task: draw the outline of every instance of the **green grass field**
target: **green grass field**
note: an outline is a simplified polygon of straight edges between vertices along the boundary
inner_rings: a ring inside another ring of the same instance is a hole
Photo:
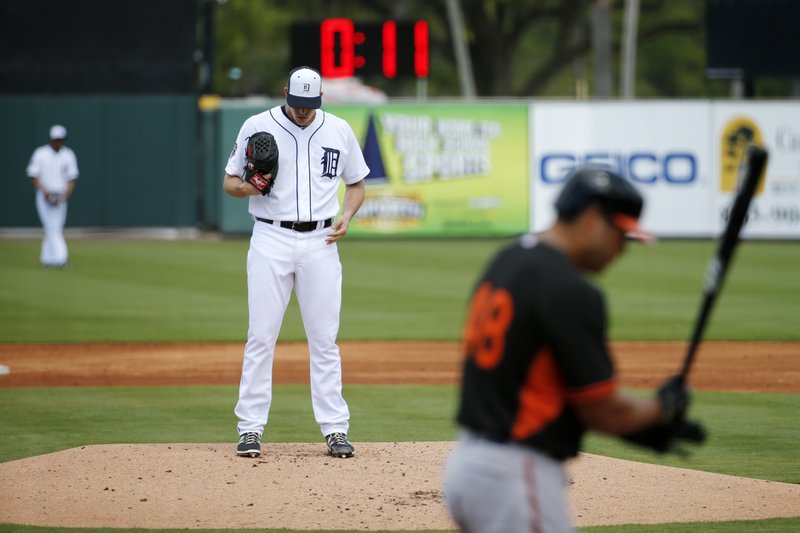
[[[71,267],[65,271],[44,270],[38,266],[38,241],[0,240],[0,342],[189,341],[242,341],[247,324],[245,258],[248,244],[245,239],[169,241],[74,240],[70,243]],[[344,269],[344,297],[340,338],[345,339],[458,339],[471,286],[491,256],[506,240],[346,240],[339,246]],[[627,254],[596,281],[607,290],[612,339],[687,339],[699,304],[703,277],[716,245],[711,241],[663,241],[652,246],[630,245]],[[708,328],[706,339],[755,340],[800,340],[800,275],[800,246],[792,242],[744,242],[737,254]],[[286,341],[304,339],[298,308],[293,301],[284,321],[281,338]]]
[[[244,341],[247,319],[244,239],[173,241],[71,240],[71,268],[63,272],[38,267],[38,241],[0,239],[0,343],[50,342]],[[114,388],[0,389],[0,462],[87,444],[165,442],[233,442],[235,438],[233,407],[237,396],[235,387],[122,387]],[[350,240],[340,244],[345,280],[341,339],[458,339],[469,290],[486,262],[507,240]],[[709,427],[710,441],[687,459],[658,456],[626,446],[615,440],[591,436],[586,451],[622,458],[800,484],[800,463],[795,444],[800,436],[800,394],[697,393],[692,412]],[[717,244],[710,241],[664,241],[649,247],[631,245],[627,254],[597,281],[606,291],[611,320],[611,339],[687,339],[699,302],[703,275]],[[740,247],[707,331],[706,339],[800,341],[800,275],[800,245],[780,242],[746,242]],[[448,386],[352,386],[344,385],[352,413],[352,436],[356,441],[451,440],[456,433],[452,420],[457,390]],[[308,386],[277,386],[267,442],[316,442],[319,437],[308,400]],[[800,518],[743,522],[583,528],[586,532],[784,532],[800,530]],[[304,339],[298,309],[293,301],[286,316],[281,336],[283,341]],[[36,533],[79,530],[0,525],[0,532]]]
[[[0,411],[0,461],[6,461],[88,444],[200,442],[233,443],[236,438],[233,410],[237,395],[236,387],[218,386],[192,387],[148,387],[0,389],[0,402],[5,408]],[[616,457],[748,477],[800,484],[800,467],[795,444],[800,438],[800,426],[796,422],[796,414],[800,408],[800,394],[747,394],[698,392],[691,412],[708,426],[711,439],[686,459],[672,455],[661,456],[626,445],[615,439],[591,436],[586,451]],[[351,408],[351,436],[358,442],[395,441],[452,441],[456,434],[453,418],[457,390],[451,386],[345,385],[345,393]],[[270,414],[269,431],[265,433],[265,442],[320,442],[320,436],[311,411],[308,386],[279,385],[275,387],[276,402]]]

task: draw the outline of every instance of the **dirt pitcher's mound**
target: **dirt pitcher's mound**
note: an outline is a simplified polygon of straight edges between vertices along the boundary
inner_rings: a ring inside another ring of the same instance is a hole
[[[265,454],[261,459],[237,458],[230,444],[175,444],[87,446],[0,464],[0,522],[46,526],[138,528],[266,528],[379,530],[454,529],[441,498],[441,471],[452,442],[424,442],[420,443],[359,443],[356,458],[343,460],[327,457],[321,444],[264,444]],[[577,526],[632,523],[654,523],[751,519],[799,515],[800,486],[583,455],[569,465],[570,491]]]
[[[567,465],[570,478],[570,496],[576,521],[579,526],[628,524],[653,524],[675,522],[694,522],[744,520],[800,516],[800,485],[738,477],[616,459],[592,454],[583,454]]]

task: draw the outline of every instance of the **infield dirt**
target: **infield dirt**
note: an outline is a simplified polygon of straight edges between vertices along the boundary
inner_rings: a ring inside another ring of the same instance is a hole
[[[8,366],[11,374],[0,376],[0,387],[182,385],[200,385],[239,384],[244,343],[192,344],[138,344],[0,344],[0,364]],[[705,342],[700,347],[691,377],[692,387],[698,390],[783,392],[800,392],[800,343],[738,342]],[[341,342],[345,384],[457,384],[460,373],[460,350],[457,342]],[[669,374],[680,369],[686,345],[681,342],[620,342],[611,344],[622,386],[630,388],[655,388]],[[281,343],[275,351],[274,383],[308,383],[308,356],[306,343]]]
[[[441,499],[440,472],[451,442],[402,443],[357,443],[357,457],[339,461],[324,455],[324,444],[265,444],[265,453],[260,459],[241,459],[233,454],[233,444],[172,444],[87,446],[0,464],[0,523],[79,527],[362,529],[453,529]],[[800,516],[800,486],[618,460],[585,454],[569,464],[569,493],[577,525],[737,520]],[[0,344],[0,363],[11,370],[0,378],[0,387],[238,384],[243,348],[241,344],[138,344],[42,345]],[[691,378],[697,390],[800,392],[800,344],[704,342]],[[345,383],[457,384],[460,362],[458,343],[403,343],[341,342]],[[680,366],[684,344],[676,342],[615,343],[613,347],[623,388],[653,388]],[[278,345],[275,364],[275,383],[307,383],[308,369],[306,345],[299,343]]]

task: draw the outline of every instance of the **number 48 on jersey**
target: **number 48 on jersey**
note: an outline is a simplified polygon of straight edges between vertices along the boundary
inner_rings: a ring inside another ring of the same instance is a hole
[[[481,284],[473,297],[465,327],[464,336],[467,354],[475,359],[476,365],[485,370],[489,370],[497,366],[502,358],[505,345],[506,334],[514,315],[514,307],[513,300],[509,292],[502,288],[495,288],[488,281]]]

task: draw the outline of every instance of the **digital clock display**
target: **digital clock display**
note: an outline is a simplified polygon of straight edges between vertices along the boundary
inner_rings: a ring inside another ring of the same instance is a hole
[[[391,79],[405,77],[427,78],[429,70],[428,41],[428,23],[422,20],[412,21],[357,22],[347,18],[331,18],[316,22],[298,22],[291,25],[290,31],[292,67],[304,65],[318,68],[323,77],[332,78],[350,77],[357,75],[379,75]]]

